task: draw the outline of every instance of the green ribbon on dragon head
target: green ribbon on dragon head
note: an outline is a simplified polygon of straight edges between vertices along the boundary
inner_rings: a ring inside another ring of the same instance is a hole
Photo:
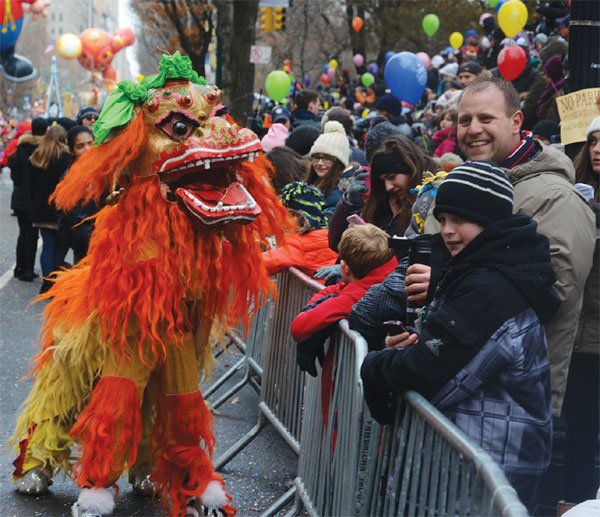
[[[93,131],[95,139],[95,146],[99,145],[104,142],[113,129],[120,128],[129,124],[135,115],[135,108],[140,106],[148,99],[148,90],[162,88],[168,79],[184,79],[197,84],[206,85],[207,81],[193,70],[191,61],[188,56],[183,56],[177,51],[172,55],[162,55],[159,67],[159,73],[146,78],[139,84],[129,80],[119,82],[116,89],[108,96],[98,119],[93,126]]]

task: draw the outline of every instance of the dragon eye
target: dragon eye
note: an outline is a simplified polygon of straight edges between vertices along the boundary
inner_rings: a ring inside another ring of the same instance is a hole
[[[182,141],[189,137],[195,128],[199,127],[199,122],[191,115],[186,112],[180,111],[172,111],[155,122],[156,125],[171,138],[178,141]]]

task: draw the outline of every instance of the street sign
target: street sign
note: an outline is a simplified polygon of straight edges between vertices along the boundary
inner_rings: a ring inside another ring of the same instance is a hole
[[[266,46],[252,45],[250,55],[250,62],[254,64],[269,64],[271,59],[272,47],[270,46]]]

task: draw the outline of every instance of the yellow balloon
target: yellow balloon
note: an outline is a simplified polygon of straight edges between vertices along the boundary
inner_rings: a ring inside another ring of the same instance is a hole
[[[329,61],[329,67],[333,69],[333,70],[337,70],[338,66],[338,64],[337,60],[333,59]]]
[[[140,83],[144,80],[144,75],[142,74],[138,74],[137,77],[137,82]]]
[[[81,54],[82,49],[82,45],[79,37],[72,33],[66,33],[57,40],[56,47],[58,54],[64,58],[69,59],[73,59],[77,57]]]
[[[450,35],[449,41],[451,46],[455,49],[459,49],[461,46],[463,42],[463,35],[459,32],[455,32]]]
[[[527,22],[528,14],[527,7],[519,0],[510,0],[502,5],[498,13],[498,22],[500,27],[508,38],[512,38],[518,34],[523,28]]]

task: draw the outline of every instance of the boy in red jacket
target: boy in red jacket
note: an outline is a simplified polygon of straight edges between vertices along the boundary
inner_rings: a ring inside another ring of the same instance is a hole
[[[297,361],[300,368],[313,376],[317,375],[315,360],[318,357],[322,365],[324,356],[323,344],[332,332],[331,326],[349,315],[353,305],[361,298],[371,285],[379,283],[396,267],[397,261],[388,247],[388,235],[381,229],[371,224],[353,226],[344,232],[338,246],[342,276],[342,280],[336,284],[325,288],[313,296],[309,303],[293,321],[291,327],[292,335],[297,342]]]

